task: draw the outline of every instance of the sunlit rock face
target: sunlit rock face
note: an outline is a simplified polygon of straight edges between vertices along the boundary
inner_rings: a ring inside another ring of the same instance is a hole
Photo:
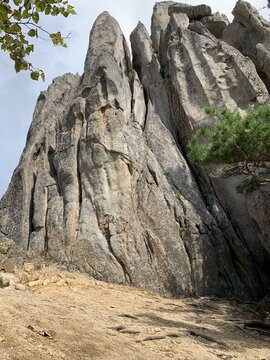
[[[226,42],[220,40],[230,25],[223,15],[211,13],[210,7],[205,5],[193,6],[171,2],[162,2],[155,5],[152,20],[152,33],[150,37],[141,22],[131,34],[132,59],[125,39],[117,22],[106,11],[99,16],[92,28],[83,76],[68,74],[56,79],[46,92],[41,93],[37,103],[25,148],[8,190],[0,202],[0,241],[10,238],[21,247],[34,253],[47,253],[57,261],[74,265],[98,279],[149,289],[164,295],[185,296],[209,295],[247,297],[255,297],[263,294],[268,284],[267,267],[269,263],[269,221],[262,217],[270,201],[265,192],[247,200],[241,195],[236,194],[234,184],[228,181],[210,181],[201,168],[197,169],[186,159],[186,146],[195,127],[208,120],[204,113],[205,106],[226,107],[243,111],[251,104],[256,105],[267,101],[269,94],[252,61]]]
[[[233,22],[227,26],[222,35],[222,39],[227,42],[253,61],[257,69],[258,73],[266,85],[269,91],[270,87],[270,23],[263,18],[256,9],[247,2],[240,0],[238,0],[232,12],[234,16]]]

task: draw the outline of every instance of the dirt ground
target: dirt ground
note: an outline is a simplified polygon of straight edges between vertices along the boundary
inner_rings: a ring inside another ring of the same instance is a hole
[[[237,302],[206,298],[194,299],[168,299],[127,287],[107,284],[89,278],[81,274],[64,272],[52,267],[34,271],[22,272],[17,275],[26,288],[17,291],[13,285],[0,290],[0,360],[65,359],[77,360],[96,359],[112,360],[117,359],[155,360],[162,359],[193,360],[231,359],[270,360],[270,337],[267,331],[250,330],[243,325],[246,320],[269,320],[269,312],[259,304],[248,303],[242,304]]]

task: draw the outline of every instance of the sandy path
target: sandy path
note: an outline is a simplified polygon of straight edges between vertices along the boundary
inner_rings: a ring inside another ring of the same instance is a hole
[[[48,273],[35,273],[35,279],[39,279],[24,291],[17,291],[13,286],[0,290],[0,360],[55,359],[70,359],[74,360],[91,359],[122,359],[155,360],[168,358],[182,360],[231,359],[270,360],[270,338],[255,332],[242,329],[243,320],[257,319],[261,316],[253,304],[240,304],[218,300],[202,299],[195,300],[191,299],[180,300],[166,299],[130,288],[102,283],[78,274],[59,273],[58,271]],[[23,279],[26,284],[30,279]]]

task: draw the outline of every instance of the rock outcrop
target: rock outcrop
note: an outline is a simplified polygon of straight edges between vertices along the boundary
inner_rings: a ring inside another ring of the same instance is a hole
[[[262,295],[269,284],[267,272],[270,256],[268,245],[269,221],[258,217],[255,208],[267,206],[264,195],[254,195],[255,199],[248,199],[247,205],[244,197],[236,194],[232,184],[225,181],[211,182],[201,169],[197,169],[186,159],[186,146],[195,127],[208,119],[204,115],[204,106],[227,107],[243,111],[251,104],[255,105],[267,101],[269,94],[252,61],[243,55],[238,50],[219,39],[228,20],[218,14],[212,14],[208,5],[192,6],[170,2],[155,4],[152,22],[152,40],[141,22],[131,34],[133,61],[118,23],[106,11],[100,15],[92,28],[83,76],[67,74],[54,80],[53,84],[39,97],[25,148],[8,190],[0,202],[0,233],[3,238],[9,238],[28,251],[48,253],[57,261],[71,264],[99,279],[111,282],[128,284],[173,296],[208,295],[250,297]]]
[[[167,3],[161,3],[166,11],[171,14],[165,31],[160,31],[160,44],[159,57],[163,75],[170,101],[174,123],[177,128],[182,148],[186,146],[194,129],[197,125],[207,121],[204,111],[205,106],[221,107],[226,106],[232,110],[244,110],[249,106],[264,103],[269,97],[268,91],[257,73],[253,62],[238,51],[224,42],[219,40],[206,29],[202,22],[181,13],[182,5],[171,5]],[[233,223],[242,235],[256,259],[262,267],[266,265],[268,256],[265,252],[265,248],[261,246],[261,230],[249,215],[244,197],[236,193],[234,180],[227,181],[212,180],[212,184],[223,208],[230,217]],[[212,204],[213,198],[208,200]],[[157,19],[158,15],[152,18]],[[202,16],[201,20],[206,19]]]
[[[227,26],[222,35],[222,39],[239,50],[242,53],[253,61],[257,69],[260,76],[265,83],[269,91],[270,87],[270,25],[259,13],[256,9],[247,2],[240,0],[238,0],[234,9],[233,10],[234,19],[232,23]]]

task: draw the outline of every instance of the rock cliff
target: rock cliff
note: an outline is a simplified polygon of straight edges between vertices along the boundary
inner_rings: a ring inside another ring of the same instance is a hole
[[[264,189],[247,198],[235,193],[233,181],[209,179],[202,168],[197,168],[186,159],[186,146],[192,132],[199,124],[209,120],[204,113],[204,106],[227,107],[244,111],[248,106],[263,103],[269,99],[267,67],[259,55],[263,45],[266,57],[269,50],[267,40],[260,42],[250,37],[250,29],[246,27],[238,40],[230,36],[242,15],[246,19],[251,13],[261,33],[268,34],[269,26],[249,4],[239,0],[234,11],[236,18],[231,25],[223,14],[212,14],[210,7],[205,5],[193,6],[168,1],[155,4],[150,37],[141,22],[131,34],[132,59],[125,39],[117,22],[106,11],[99,16],[91,31],[83,76],[69,74],[56,78],[46,91],[40,94],[29,131],[25,148],[7,191],[0,203],[0,240],[12,239],[21,247],[34,253],[47,253],[57,261],[71,264],[97,278],[105,281],[127,284],[173,296],[206,295],[252,297],[264,295],[269,285],[269,262],[270,258],[269,191]],[[259,53],[253,56],[240,47],[246,36]]]

